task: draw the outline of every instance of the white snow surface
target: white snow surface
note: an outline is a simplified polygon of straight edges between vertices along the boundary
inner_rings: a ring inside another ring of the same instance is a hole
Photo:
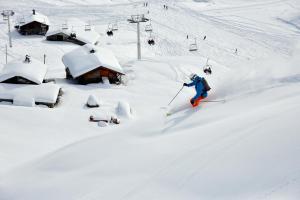
[[[71,74],[74,78],[76,78],[88,72],[100,67],[104,67],[120,73],[124,74],[123,68],[120,65],[118,61],[112,52],[108,49],[90,44],[86,44],[86,45],[79,47],[63,56],[62,60],[64,64],[69,70]],[[92,50],[96,51],[92,54],[91,52]]]
[[[100,84],[78,85],[66,80],[55,80],[64,92],[61,103],[54,109],[35,108],[0,104],[0,200],[91,200],[102,199],[115,200],[119,199],[134,200],[220,200],[244,199],[267,200],[300,200],[300,126],[299,122],[300,110],[300,43],[299,18],[300,2],[296,0],[211,0],[207,1],[185,0],[164,1],[148,0],[148,7],[143,6],[144,1],[114,0],[45,0],[23,1],[0,0],[1,9],[13,9],[18,14],[35,8],[48,16],[52,24],[59,26],[67,19],[72,17],[91,22],[101,36],[99,46],[110,49],[123,67],[127,80],[125,85],[106,85]],[[48,68],[53,74],[58,74],[66,68],[60,60],[64,54],[79,47],[68,43],[47,41],[41,36],[22,36],[12,31],[13,48],[8,48],[8,61],[15,60],[29,52],[32,57],[41,58],[46,51]],[[194,89],[185,87],[168,108],[167,105],[180,89],[183,83],[189,81],[187,75],[193,72],[205,77],[212,88],[206,100],[226,99],[226,103],[202,102],[197,108],[185,107],[195,94]],[[136,24],[128,24],[127,19],[135,13],[145,13],[151,20],[156,45],[150,46],[146,43],[149,36],[144,30],[146,23],[141,23],[141,37],[142,61],[136,61]],[[103,128],[89,121],[90,115],[105,116],[118,115],[118,101],[127,102],[134,111],[134,118],[130,121],[121,119],[121,123]],[[6,58],[4,45],[8,42],[7,23],[0,23],[0,58]],[[88,110],[85,105],[90,93],[105,102],[102,107]],[[105,36],[109,24],[118,21],[119,29],[112,37]],[[202,71],[208,57],[213,73],[208,77]],[[198,51],[191,53],[188,49],[196,36]],[[167,110],[180,110],[167,118]],[[170,8],[166,11],[162,6],[167,3]],[[0,59],[0,66],[4,65],[6,59]]]
[[[7,80],[11,78],[19,76],[31,81],[37,84],[39,84],[43,83],[43,81],[46,75],[48,66],[39,61],[35,59],[31,58],[29,63],[21,60],[16,60],[12,61],[7,64],[3,65],[5,66],[0,71],[0,82],[6,81]]]
[[[23,95],[25,96],[14,96],[13,101],[13,105],[18,106],[34,107],[35,106],[35,102],[33,98],[27,95]]]

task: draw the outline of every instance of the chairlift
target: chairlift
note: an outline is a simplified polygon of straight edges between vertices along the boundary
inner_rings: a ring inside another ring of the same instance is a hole
[[[112,29],[108,29],[107,32],[108,37],[109,36],[113,36],[113,30]]]
[[[212,70],[211,67],[213,66],[209,65],[205,65],[203,68],[203,72],[208,75],[212,74]]]
[[[85,27],[85,31],[91,31],[91,25],[90,24],[86,24]]]
[[[113,28],[111,24],[108,25],[107,34],[109,36],[113,36]]]
[[[24,16],[20,18],[19,23],[20,24],[24,24],[25,23],[25,19]]]
[[[152,37],[151,33],[150,31],[150,35],[148,39],[148,43],[151,47],[151,45],[155,45],[155,41],[153,35]]]
[[[70,34],[71,39],[72,38],[76,38],[76,34],[73,30]]]
[[[65,24],[62,24],[62,30],[67,30],[68,28],[68,27],[67,23],[63,23]]]
[[[8,20],[8,15],[6,15],[2,13],[3,17],[3,20],[6,21]]]
[[[145,31],[148,32],[152,32],[153,28],[152,27],[151,20],[150,23],[145,26]]]
[[[212,66],[213,65],[208,64],[208,62],[209,58],[208,57],[206,63],[203,68],[203,72],[208,75],[212,74],[212,68],[211,70]]]
[[[197,51],[198,49],[197,42],[196,41],[196,37],[194,43],[190,44],[189,51]]]
[[[112,27],[112,31],[117,31],[118,30],[118,26],[117,22],[113,24]]]
[[[152,30],[152,25],[150,24],[145,26],[145,31],[148,32],[152,32],[153,28]]]

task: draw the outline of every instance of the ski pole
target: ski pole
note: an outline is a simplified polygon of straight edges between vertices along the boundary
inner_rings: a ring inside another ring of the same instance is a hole
[[[184,87],[183,85],[181,88],[171,101],[169,102],[168,107],[178,95],[182,90]]]

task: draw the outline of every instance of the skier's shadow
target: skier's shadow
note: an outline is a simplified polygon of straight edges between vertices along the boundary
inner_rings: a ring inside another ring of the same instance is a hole
[[[166,133],[167,132],[171,129],[181,124],[185,121],[189,119],[191,117],[202,108],[202,105],[197,106],[199,107],[193,108],[192,107],[182,112],[175,113],[173,117],[173,115],[170,116],[170,120],[167,120],[166,124],[171,124],[162,129],[162,133]]]

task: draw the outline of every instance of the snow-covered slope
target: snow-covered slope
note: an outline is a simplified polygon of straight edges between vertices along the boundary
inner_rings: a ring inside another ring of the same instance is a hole
[[[120,1],[73,0],[53,1],[48,0],[18,1],[0,0],[1,9],[15,9],[17,16],[33,8],[49,17],[53,26],[59,26],[70,18],[90,21],[101,36],[99,45],[112,50],[126,73],[126,84],[117,86],[104,84],[76,85],[60,78],[55,82],[62,87],[64,92],[60,105],[54,109],[17,107],[1,104],[0,130],[0,200],[28,200],[43,199],[47,200],[140,199],[280,199],[300,199],[300,145],[299,125],[300,105],[300,47],[299,16],[300,5],[297,0],[257,0],[249,2],[245,0],[171,1],[148,1],[148,7],[144,7],[142,1]],[[21,36],[13,30],[13,48],[9,48],[9,60],[21,58],[26,54],[41,61],[46,53],[49,77],[64,78],[64,66],[61,60],[63,54],[77,48],[75,44],[46,42],[42,36]],[[206,77],[212,88],[207,100],[226,99],[226,102],[204,102],[194,109],[186,107],[194,92],[192,88],[185,88],[170,106],[180,111],[166,118],[167,106],[192,71]],[[141,25],[142,61],[136,61],[136,26],[126,22],[130,15],[143,12],[150,18],[156,45],[150,47],[147,43],[149,34],[143,31],[147,23]],[[102,127],[88,120],[90,115],[119,115],[117,107],[120,101],[130,104],[132,117],[128,118],[121,115],[121,124]],[[0,57],[5,58],[5,45],[7,41],[6,23],[0,23]],[[90,94],[101,99],[101,107],[89,109],[84,105]],[[119,29],[112,37],[106,36],[107,25],[117,22]],[[202,69],[208,57],[213,71],[212,75],[204,75]],[[187,51],[196,36],[199,50],[195,52]],[[5,64],[5,59],[0,59],[0,65]],[[164,4],[168,4],[168,10],[163,9]]]

